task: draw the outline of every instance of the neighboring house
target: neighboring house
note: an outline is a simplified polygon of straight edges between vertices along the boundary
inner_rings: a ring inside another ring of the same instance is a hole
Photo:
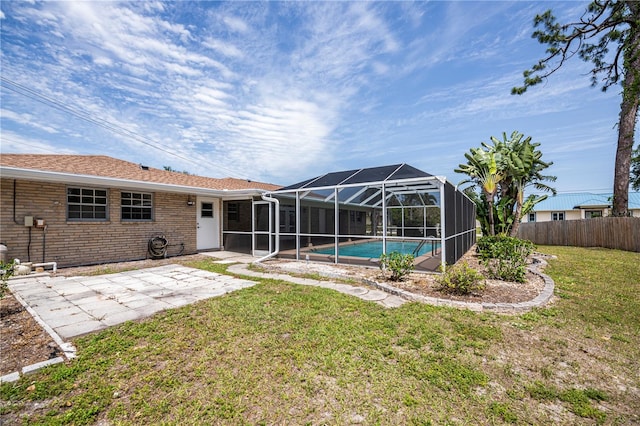
[[[550,197],[534,206],[533,211],[523,217],[521,222],[541,222],[563,220],[576,220],[610,216],[612,205],[611,200],[612,194],[597,194],[585,192],[583,193],[569,193],[559,194]],[[640,217],[640,192],[629,192],[629,209],[633,217]]]
[[[0,190],[1,196],[0,241],[8,247],[8,257],[35,262],[56,262],[60,267],[142,259],[161,252],[169,256],[195,253],[200,250],[215,250],[224,248],[223,218],[240,223],[252,220],[250,214],[242,217],[237,210],[238,201],[250,204],[267,191],[278,189],[276,185],[231,178],[215,179],[156,169],[106,156],[2,154],[0,158]]]

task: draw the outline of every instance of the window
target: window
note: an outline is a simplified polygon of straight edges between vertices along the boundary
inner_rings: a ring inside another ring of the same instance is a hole
[[[528,214],[528,222],[535,222],[536,220],[536,213],[534,212]]]
[[[73,188],[69,187],[67,190],[67,219],[73,221],[82,221],[107,220],[107,190],[103,189],[83,188]]]
[[[353,223],[362,223],[364,216],[364,212],[360,211],[350,211],[350,221]]]
[[[201,217],[206,218],[204,217],[212,218],[214,217],[213,212],[213,203],[203,202],[202,201],[201,208]]]
[[[585,212],[585,218],[589,219],[590,218],[599,218],[603,217],[603,211],[601,210],[588,210],[586,211]]]
[[[231,203],[231,202],[227,204],[227,219],[230,221],[238,221],[239,219],[239,208],[238,203]]]
[[[121,192],[121,220],[142,221],[149,221],[153,219],[152,214],[153,206],[151,193]]]
[[[565,220],[565,213],[563,212],[552,212],[552,220],[555,221],[560,221]]]

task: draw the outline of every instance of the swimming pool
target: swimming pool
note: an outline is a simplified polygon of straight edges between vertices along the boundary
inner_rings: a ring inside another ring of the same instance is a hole
[[[379,258],[383,251],[383,242],[380,240],[366,242],[353,244],[343,245],[339,247],[339,256],[349,256],[367,258]],[[414,250],[418,247],[421,241],[387,241],[387,248],[386,252],[389,253],[396,251],[405,254],[413,254]],[[329,247],[313,249],[312,252],[322,254],[334,255],[334,246]],[[415,255],[417,257],[430,252],[432,247],[431,242],[426,242]],[[436,248],[440,246],[439,242],[434,244]]]

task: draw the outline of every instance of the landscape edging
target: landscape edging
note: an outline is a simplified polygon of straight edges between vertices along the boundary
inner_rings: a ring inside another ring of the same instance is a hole
[[[479,312],[484,311],[502,313],[523,313],[535,308],[543,307],[547,304],[553,295],[555,287],[553,279],[542,271],[548,264],[543,257],[555,258],[555,256],[548,256],[540,254],[534,254],[532,257],[533,263],[526,268],[530,272],[541,277],[544,282],[544,288],[536,297],[529,301],[514,303],[466,302],[420,295],[395,287],[391,285],[366,278],[361,278],[359,282],[386,292],[409,300],[436,306],[446,306],[458,308],[463,308]],[[333,274],[329,275],[321,274],[330,278],[354,278]],[[278,270],[278,268],[261,263],[262,267],[274,271]],[[277,272],[282,273],[281,269]]]
[[[362,279],[363,282],[379,289],[410,300],[437,306],[445,306],[466,308],[475,311],[486,311],[506,313],[521,313],[526,312],[536,307],[542,307],[546,305],[554,294],[555,284],[551,277],[540,270],[548,265],[542,256],[533,255],[533,264],[527,268],[528,271],[541,277],[545,284],[543,290],[534,299],[525,302],[511,303],[487,303],[467,302],[451,300],[419,295],[382,283],[369,279]]]

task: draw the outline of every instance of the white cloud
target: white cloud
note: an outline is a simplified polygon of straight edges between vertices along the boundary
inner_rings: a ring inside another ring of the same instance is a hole
[[[228,16],[223,17],[223,21],[227,26],[230,30],[241,33],[244,33],[248,31],[248,25],[241,19],[236,17]]]
[[[167,69],[170,73],[181,74],[188,77],[194,77],[202,75],[202,71],[190,67],[175,63],[166,63],[164,64],[166,71]]]
[[[238,48],[231,44],[226,42],[209,37],[208,37],[202,42],[203,46],[207,47],[216,51],[228,57],[235,58],[239,58],[243,56],[243,54]]]
[[[6,120],[10,120],[18,124],[35,128],[45,131],[46,133],[53,134],[60,133],[56,128],[40,123],[32,114],[26,113],[17,113],[13,111],[4,108],[0,110],[0,118]]]
[[[96,65],[101,65],[109,67],[113,66],[113,60],[110,58],[102,56],[94,56],[93,61]]]
[[[3,130],[2,135],[1,152],[8,153],[13,153],[52,154],[77,154],[82,153],[72,149],[61,147],[57,144],[42,140],[29,138],[17,133],[11,131]]]

